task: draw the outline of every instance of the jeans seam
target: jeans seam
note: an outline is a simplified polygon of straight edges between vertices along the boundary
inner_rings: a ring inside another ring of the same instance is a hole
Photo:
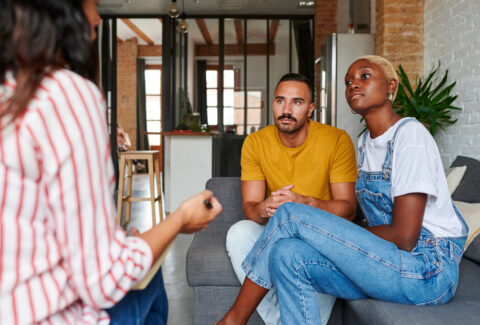
[[[277,232],[283,224],[290,222],[291,213],[285,220],[280,221],[278,225],[272,230],[264,240],[261,247],[257,251],[253,260],[248,266],[245,260],[242,264],[247,277],[255,283],[267,289],[271,289],[273,285],[269,282],[264,280],[256,275],[256,274],[252,272],[252,268],[256,263],[260,254],[262,253],[265,247],[270,240]]]
[[[316,227],[310,224],[304,222],[300,219],[291,214],[291,218],[300,224],[304,225],[304,226],[313,230],[329,238],[330,238],[338,243],[359,253],[370,259],[379,263],[397,272],[401,273],[401,268],[398,266],[388,262],[378,256],[359,247],[350,242],[345,240],[326,231],[325,229]]]
[[[441,295],[434,299],[421,303],[417,304],[417,306],[434,305],[441,304],[443,301],[446,294],[455,286],[455,282],[451,282],[450,284],[444,291]]]
[[[334,270],[336,270],[336,268],[332,268],[327,264],[319,262],[299,262],[301,263],[296,263],[294,270],[294,275],[295,273],[297,283],[297,287],[301,288],[301,293],[302,297],[301,298],[301,302],[303,306],[303,313],[305,321],[306,321],[305,324],[308,324],[308,320],[307,318],[308,314],[308,310],[305,298],[304,287],[301,282],[300,279],[299,273],[299,269],[307,265],[320,265],[328,268]]]

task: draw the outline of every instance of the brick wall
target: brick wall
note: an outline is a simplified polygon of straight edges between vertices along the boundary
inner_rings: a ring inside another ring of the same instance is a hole
[[[137,40],[136,38],[132,38],[117,44],[117,119],[124,129],[129,134],[132,144],[132,150],[135,150],[136,146],[136,111],[137,89],[137,80],[136,61],[138,53]]]
[[[424,29],[423,25],[424,17],[424,0],[376,0],[376,53],[390,60],[396,66],[401,63],[413,83],[416,76],[423,77],[424,59],[424,49],[423,45],[424,35]]]
[[[337,0],[337,28],[336,32],[339,33],[347,33],[348,31],[348,25],[350,22],[350,0]]]
[[[449,76],[450,82],[457,81],[455,93],[459,96],[453,105],[461,107],[463,111],[455,112],[454,116],[458,121],[435,136],[441,154],[444,167],[448,167],[457,155],[466,155],[480,160],[480,26],[480,0],[425,0],[425,72],[429,72],[433,65],[440,61],[442,69],[449,69]]]

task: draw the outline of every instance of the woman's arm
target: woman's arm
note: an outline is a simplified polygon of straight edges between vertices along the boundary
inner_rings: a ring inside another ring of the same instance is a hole
[[[153,263],[163,252],[178,233],[193,233],[198,231],[207,227],[208,223],[214,219],[222,210],[222,206],[209,190],[205,190],[183,202],[179,208],[164,220],[146,232],[138,236],[145,240],[152,250],[153,256]],[[212,207],[208,209],[204,203],[205,200],[210,201]]]
[[[384,225],[369,227],[367,229],[378,236],[392,242],[400,249],[410,251],[414,248],[418,240],[420,234],[427,198],[427,194],[421,193],[410,193],[404,195],[398,196],[394,198],[394,202],[392,223],[388,225]]]

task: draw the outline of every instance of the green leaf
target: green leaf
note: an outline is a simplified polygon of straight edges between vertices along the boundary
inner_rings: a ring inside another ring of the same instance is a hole
[[[457,120],[452,119],[451,112],[457,110],[461,110],[461,108],[452,105],[458,96],[451,94],[456,84],[456,82],[447,85],[448,79],[448,70],[446,70],[440,80],[440,61],[428,74],[424,79],[418,78],[415,83],[415,90],[412,86],[405,71],[401,65],[398,66],[397,73],[399,77],[399,83],[397,95],[393,105],[395,112],[403,117],[410,116],[416,118],[428,128],[433,136],[438,129],[444,129],[446,125],[454,124]]]

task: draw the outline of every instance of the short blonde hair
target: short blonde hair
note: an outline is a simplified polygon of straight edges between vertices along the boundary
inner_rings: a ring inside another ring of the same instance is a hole
[[[384,58],[380,56],[374,55],[367,55],[359,57],[354,61],[365,60],[375,64],[379,66],[383,72],[387,80],[394,79],[397,81],[397,87],[392,95],[393,95],[393,97],[392,101],[394,101],[397,93],[399,81],[399,78],[396,72],[395,68],[391,62]]]

